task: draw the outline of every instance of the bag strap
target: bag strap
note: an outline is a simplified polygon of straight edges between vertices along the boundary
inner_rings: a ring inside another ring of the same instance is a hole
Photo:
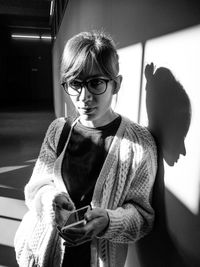
[[[70,131],[71,125],[71,120],[69,118],[65,118],[65,123],[62,130],[59,140],[57,147],[57,151],[56,152],[58,158],[60,154],[61,154],[66,142],[68,136]]]

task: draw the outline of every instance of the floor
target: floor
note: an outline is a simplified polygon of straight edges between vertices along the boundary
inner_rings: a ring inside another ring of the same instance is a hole
[[[36,111],[26,110],[22,111],[18,110],[13,110],[11,111],[8,110],[4,111],[0,111],[0,267],[13,267],[18,266],[16,262],[13,244],[13,241],[15,233],[23,216],[27,209],[24,203],[24,195],[23,190],[25,185],[29,179],[40,149],[41,144],[48,126],[51,121],[55,118],[53,111],[44,110],[42,111]]]

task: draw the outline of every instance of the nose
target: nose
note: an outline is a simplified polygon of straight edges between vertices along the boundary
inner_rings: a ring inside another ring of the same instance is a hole
[[[91,99],[92,95],[89,91],[86,86],[83,86],[81,90],[81,92],[79,96],[79,100],[84,101],[88,101],[86,100]]]

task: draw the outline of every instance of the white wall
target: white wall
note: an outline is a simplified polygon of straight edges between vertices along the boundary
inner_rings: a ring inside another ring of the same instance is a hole
[[[54,91],[55,109],[57,116],[64,115],[66,101],[68,113],[73,113],[71,104],[61,90],[59,83],[59,65],[65,41],[74,35],[82,31],[102,28],[113,36],[118,45],[121,65],[120,71],[124,78],[116,110],[136,121],[140,114],[139,106],[142,105],[140,122],[148,125],[145,102],[145,80],[141,73],[143,65],[152,61],[159,67],[169,68],[184,87],[191,101],[192,109],[192,119],[190,127],[185,139],[186,155],[182,155],[174,166],[167,165],[165,161],[160,160],[160,166],[158,174],[158,183],[155,187],[155,193],[158,229],[136,245],[130,245],[126,267],[148,267],[166,267],[193,267],[200,266],[199,246],[200,242],[199,189],[199,170],[198,163],[200,154],[199,143],[199,104],[199,62],[200,58],[199,51],[200,44],[199,39],[200,34],[199,27],[191,28],[185,31],[180,30],[196,24],[200,16],[194,3],[190,5],[188,1],[140,0],[101,0],[76,0],[69,3],[53,48]],[[142,102],[139,101],[142,92]],[[142,50],[145,43],[145,51]],[[175,33],[169,35],[170,31]],[[146,53],[143,59],[143,52]]]
[[[199,114],[200,110],[200,89],[200,70],[199,66],[200,58],[200,26],[196,26],[157,38],[148,41],[146,45],[145,54],[145,63],[155,62],[156,68],[165,67],[171,70],[176,79],[181,83],[190,100],[192,112],[190,127],[184,139],[185,151],[178,150],[174,164],[169,164],[164,155],[164,179],[166,187],[166,196],[165,201],[167,216],[167,221],[171,237],[176,240],[176,246],[180,251],[188,266],[198,266],[200,263],[200,256],[199,252],[200,238],[199,210],[200,182],[200,169],[199,165],[200,159],[200,147],[199,143],[200,129],[200,118]],[[146,92],[144,83],[143,92],[143,100],[142,107],[141,122],[148,125],[146,106]],[[179,140],[176,139],[172,145],[179,150]],[[175,131],[179,132],[179,123],[178,121]],[[172,102],[169,102],[169,109],[172,109]],[[172,141],[168,142],[168,150]],[[175,138],[176,133],[173,134]],[[168,136],[165,137],[169,140]],[[163,145],[161,141],[161,146]]]

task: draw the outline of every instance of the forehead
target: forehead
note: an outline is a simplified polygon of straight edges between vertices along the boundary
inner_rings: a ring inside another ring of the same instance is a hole
[[[77,77],[77,78],[82,79],[87,79],[89,77],[94,76],[98,77],[96,76],[101,76],[105,77],[106,76],[101,67],[100,64],[96,63],[95,61],[90,59],[91,60],[87,60],[84,65],[82,70]]]

